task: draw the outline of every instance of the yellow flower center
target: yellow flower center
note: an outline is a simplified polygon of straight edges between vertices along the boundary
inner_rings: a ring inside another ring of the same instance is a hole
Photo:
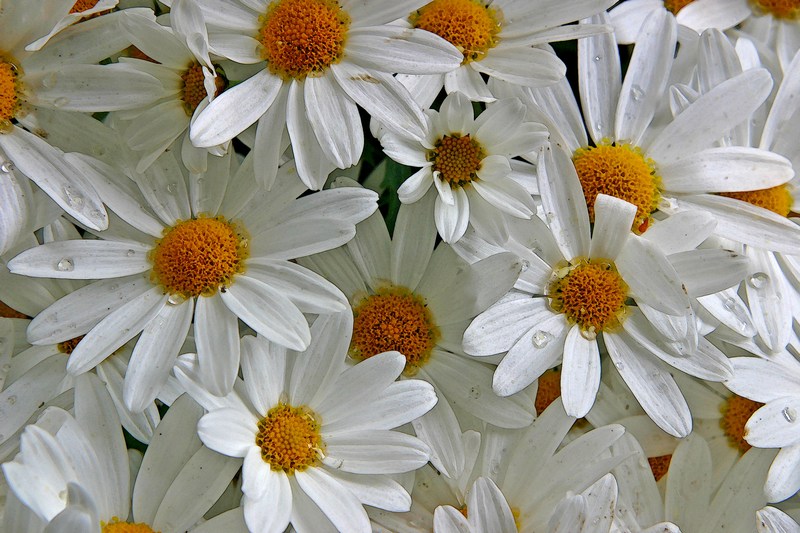
[[[58,344],[57,347],[60,352],[66,355],[70,355],[84,337],[83,335],[67,340]]]
[[[21,103],[20,90],[19,68],[12,62],[4,58],[0,53],[0,124],[5,128],[10,127],[12,119],[16,117]]]
[[[768,210],[784,217],[789,216],[793,202],[793,198],[785,184],[770,188],[751,191],[736,192],[718,193],[722,196],[737,199]]]
[[[800,0],[750,0],[751,7],[756,15],[760,15],[771,14],[773,17],[781,19],[794,20],[800,19]]]
[[[316,463],[323,450],[324,445],[320,433],[320,424],[318,416],[311,410],[305,406],[295,407],[281,403],[271,409],[257,424],[258,430],[255,441],[261,450],[262,459],[269,464],[273,471],[282,471],[290,475],[297,470],[302,471]]]
[[[577,323],[583,332],[593,334],[617,328],[625,318],[627,309],[625,303],[628,291],[628,287],[617,271],[613,261],[601,258],[579,258],[570,265],[557,269],[548,289],[551,305],[554,310],[565,314],[570,323]]]
[[[336,0],[276,0],[270,4],[264,17],[258,39],[263,46],[262,56],[266,61],[271,72],[286,80],[291,78],[302,80],[307,76],[319,74],[332,64],[338,62],[343,56],[344,45],[350,22],[350,18]]]
[[[201,218],[180,222],[167,230],[148,256],[152,263],[151,281],[164,287],[165,292],[187,298],[201,295],[208,296],[215,294],[218,288],[230,283],[234,275],[244,271],[244,261],[248,255],[248,239],[244,229],[235,226],[221,217],[214,218]]]
[[[107,523],[105,522],[101,522],[101,533],[161,533],[155,531],[148,525],[144,523],[132,523],[119,521],[119,518],[113,517],[111,522]]]
[[[480,168],[481,162],[484,157],[484,153],[480,144],[469,136],[459,136],[455,135],[449,136],[444,136],[435,144],[435,148],[428,153],[427,159],[433,162],[432,170],[440,172],[440,178],[447,182],[452,188],[463,187],[477,178],[477,172]]]
[[[677,15],[680,10],[695,0],[664,0],[664,7],[672,13],[673,15]]]
[[[424,299],[403,287],[390,286],[382,289],[360,301],[353,309],[354,317],[353,333],[350,350],[351,356],[362,360],[387,351],[398,351],[406,357],[406,374],[413,374],[417,369],[425,364],[440,337],[440,332]]]
[[[207,95],[204,83],[205,79],[204,73],[201,65],[194,63],[180,76],[183,82],[182,97],[187,114],[191,116],[201,102]],[[219,95],[226,87],[227,81],[224,77],[218,74],[215,79],[215,96]]]
[[[648,460],[651,470],[656,481],[659,481],[663,476],[667,474],[670,464],[672,458],[672,454],[653,457],[649,457]]]
[[[640,148],[627,144],[609,144],[603,143],[596,147],[579,148],[573,155],[573,162],[582,186],[589,212],[590,220],[594,222],[594,204],[598,194],[605,194],[617,197],[636,206],[637,210],[632,229],[639,232],[645,231],[649,222],[650,216],[657,208],[660,198],[661,179],[656,173],[655,163],[644,156]]]
[[[464,63],[480,60],[493,47],[499,42],[498,35],[502,26],[502,18],[500,13],[494,8],[488,6],[480,0],[434,0],[410,15],[410,21],[413,26],[436,34],[453,44],[464,55]]]
[[[31,318],[26,315],[17,311],[6,304],[0,300],[0,317],[5,318],[19,318],[24,319]]]
[[[534,405],[537,415],[540,416],[555,400],[561,396],[560,385],[561,371],[556,369],[550,369],[541,375],[538,379],[538,387]]]
[[[95,7],[99,0],[77,0],[69,11],[70,14],[79,13],[86,11]]]
[[[743,453],[749,450],[752,446],[744,440],[745,426],[748,420],[754,412],[765,404],[735,395],[731,395],[722,406],[721,410],[723,415],[720,422],[723,431],[728,438],[730,445]]]

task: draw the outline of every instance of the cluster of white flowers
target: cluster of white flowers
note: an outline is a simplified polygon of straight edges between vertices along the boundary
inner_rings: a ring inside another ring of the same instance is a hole
[[[0,530],[6,533],[535,532],[588,533],[659,532],[799,533],[800,514],[800,210],[800,0],[149,0],[1,0],[0,7]]]

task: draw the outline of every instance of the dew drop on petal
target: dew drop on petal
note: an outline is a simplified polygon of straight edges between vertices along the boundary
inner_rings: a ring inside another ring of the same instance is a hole
[[[724,302],[724,307],[729,310],[732,311],[736,308],[736,303],[734,299],[732,298],[727,298]]]
[[[176,192],[177,188],[177,184],[175,183],[171,183],[167,185],[167,192],[171,194],[173,194]]]
[[[7,398],[7,403],[11,406],[15,405],[17,400],[17,397],[14,395],[12,395]]]
[[[769,277],[766,273],[762,272],[757,272],[749,277],[746,282],[752,287],[756,289],[760,289],[764,287],[769,281]]]
[[[67,202],[69,206],[78,209],[83,205],[84,201],[83,197],[79,194],[69,187],[65,187],[64,192],[67,198]]]
[[[186,299],[185,297],[179,294],[171,294],[168,298],[167,303],[174,306],[179,305],[187,300]]]
[[[135,255],[135,251],[132,249],[128,249],[126,253],[127,258],[128,257],[132,257]]]
[[[70,258],[63,258],[58,261],[56,266],[57,270],[63,272],[69,272],[74,270],[74,261]]]
[[[521,271],[523,272],[527,271],[530,267],[530,261],[526,260],[522,260],[521,265]]]
[[[10,173],[15,167],[12,161],[8,160],[4,160],[0,165],[0,170],[4,173]]]
[[[552,335],[546,331],[538,330],[532,336],[532,343],[534,347],[539,348],[544,348],[552,339]]]
[[[65,97],[58,97],[60,98],[56,98],[53,102],[54,107],[62,107],[68,104],[69,100]]]
[[[632,99],[637,102],[641,100],[644,96],[645,93],[643,89],[638,85],[633,85],[630,92]]]
[[[794,423],[797,419],[797,413],[793,408],[789,407],[785,407],[781,412],[785,420],[790,423]]]
[[[592,328],[586,329],[581,328],[580,331],[581,336],[587,340],[591,341],[595,340],[597,336],[597,332]]]
[[[593,58],[595,62],[599,62],[602,58],[600,55],[595,55],[597,56],[593,56],[595,57]]]

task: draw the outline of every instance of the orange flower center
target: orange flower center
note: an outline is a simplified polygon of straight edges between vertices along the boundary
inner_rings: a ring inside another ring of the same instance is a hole
[[[594,204],[599,194],[611,195],[626,201],[636,206],[637,210],[632,229],[642,232],[646,230],[651,213],[656,210],[661,197],[660,192],[661,178],[656,174],[655,163],[645,157],[639,148],[628,144],[601,144],[596,147],[579,148],[573,155],[573,161],[586,199],[591,223],[595,220]]]
[[[262,56],[266,61],[271,72],[286,80],[293,79],[303,80],[306,76],[319,74],[332,64],[338,62],[343,56],[344,45],[350,22],[350,17],[335,0],[276,0],[270,4],[264,17],[258,39],[263,46]]]
[[[201,218],[180,222],[167,230],[150,253],[149,258],[153,264],[150,280],[164,287],[165,292],[187,298],[201,295],[208,296],[215,294],[219,287],[230,284],[234,275],[244,271],[244,261],[248,255],[248,239],[245,231],[220,217],[214,218]]]
[[[538,379],[538,386],[535,401],[535,409],[538,417],[556,400],[561,396],[560,385],[561,371],[556,369],[550,369],[541,375]]]
[[[193,63],[181,76],[183,82],[182,97],[187,114],[191,116],[201,102],[207,95],[205,84],[205,78],[202,66],[197,63]],[[219,95],[225,88],[227,83],[226,79],[222,76],[218,74],[215,79],[215,96]]]
[[[111,522],[107,523],[105,522],[101,522],[101,533],[159,533],[161,532],[156,532],[148,525],[144,523],[132,523],[119,521],[118,517],[113,517]]]
[[[756,15],[762,15],[769,14],[776,18],[790,20],[795,20],[800,19],[800,0],[750,0],[751,7]]]
[[[718,193],[722,196],[737,199],[768,210],[784,217],[788,216],[791,211],[793,202],[793,198],[786,185],[780,185],[772,188],[749,191]]]
[[[551,306],[555,311],[564,313],[571,323],[577,323],[583,332],[592,335],[605,330],[612,330],[618,327],[625,316],[628,287],[617,271],[613,261],[600,258],[587,259],[579,258],[570,265],[557,269],[549,286],[548,294],[551,299]]]
[[[57,347],[60,352],[66,355],[70,355],[84,337],[83,335],[67,340],[58,344]]]
[[[672,457],[672,454],[653,457],[649,457],[648,460],[651,470],[656,481],[659,481],[663,476],[667,474]]]
[[[316,463],[323,448],[323,443],[320,433],[320,424],[317,415],[307,407],[295,407],[285,404],[280,404],[273,408],[257,424],[256,444],[261,448],[262,459],[269,464],[273,471],[282,471],[290,475],[297,470],[302,471]]]
[[[86,11],[95,7],[99,0],[77,0],[72,7],[69,12],[70,14],[79,13]]]
[[[428,153],[427,159],[433,162],[433,171],[439,171],[441,179],[445,181],[453,188],[465,186],[477,178],[477,172],[480,168],[481,162],[484,157],[483,149],[476,140],[471,139],[470,135],[462,136],[449,136],[445,135],[435,144],[435,148]]]
[[[674,15],[677,15],[679,11],[689,4],[695,0],[664,0],[664,7],[668,10]]]
[[[398,351],[406,357],[406,373],[411,374],[426,363],[440,336],[439,330],[424,299],[403,287],[390,286],[380,289],[376,293],[365,298],[353,308],[354,321],[350,352],[351,356],[360,359],[365,359],[387,351]]]
[[[0,300],[0,317],[5,318],[19,318],[24,319],[31,318],[26,315],[17,311],[6,304]]]
[[[410,21],[413,26],[436,34],[453,44],[464,55],[464,63],[481,60],[487,51],[498,44],[498,35],[502,26],[502,20],[499,12],[494,8],[489,7],[479,0],[434,0],[421,8],[410,16]]]
[[[7,60],[0,53],[0,124],[7,127],[10,126],[11,122],[17,115],[21,103],[20,92],[19,68],[12,62]]]
[[[726,401],[722,407],[722,416],[720,423],[724,433],[728,438],[730,445],[743,453],[749,450],[752,446],[744,440],[745,426],[748,420],[754,412],[765,404],[732,394]]]

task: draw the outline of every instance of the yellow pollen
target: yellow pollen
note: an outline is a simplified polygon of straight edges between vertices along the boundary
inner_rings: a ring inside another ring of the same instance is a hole
[[[502,18],[499,12],[494,8],[489,7],[479,0],[434,0],[410,15],[410,21],[413,26],[436,34],[453,44],[464,55],[464,63],[481,60],[491,48],[498,44],[498,35],[502,26]]]
[[[561,374],[560,370],[550,369],[541,375],[538,379],[538,386],[535,401],[535,407],[537,416],[541,415],[547,407],[561,395],[560,388],[560,384]]]
[[[74,350],[77,346],[80,341],[85,337],[82,335],[72,339],[62,342],[57,345],[58,350],[62,353],[66,355],[70,355]]]
[[[127,56],[133,58],[142,60],[158,64],[159,62],[155,60],[146,54],[141,50],[135,46],[132,45],[127,48],[125,52]]]
[[[771,14],[773,17],[781,19],[794,20],[800,19],[800,0],[750,0],[751,7],[756,15],[760,15]]]
[[[70,14],[79,13],[86,11],[95,7],[99,0],[77,0],[72,7],[69,12]]]
[[[674,15],[677,15],[679,11],[689,4],[695,0],[664,0],[664,7],[668,10]]]
[[[273,471],[282,471],[290,475],[297,470],[302,471],[316,463],[323,450],[323,443],[320,433],[320,424],[317,415],[311,410],[305,406],[295,407],[281,403],[271,409],[257,424],[258,431],[255,442],[261,449],[262,459],[269,464]]]
[[[725,434],[728,438],[730,445],[743,453],[749,450],[752,446],[744,440],[745,426],[748,420],[754,412],[764,405],[764,404],[736,395],[731,395],[722,406],[721,410],[723,415],[720,420],[720,424]]]
[[[468,518],[468,511],[467,506],[468,505],[464,504],[457,510],[466,518]]]
[[[10,127],[12,119],[16,118],[20,105],[20,90],[19,69],[14,63],[6,60],[0,54],[0,124],[4,127]]]
[[[353,333],[350,350],[350,355],[358,359],[365,359],[387,351],[398,351],[406,357],[406,374],[412,374],[427,361],[440,336],[440,332],[424,299],[404,287],[390,286],[382,289],[360,301],[353,309],[354,317]]]
[[[230,283],[234,275],[244,271],[244,261],[248,255],[248,239],[244,229],[236,226],[221,217],[214,218],[199,218],[181,222],[167,229],[148,256],[152,263],[151,281],[162,286],[166,292],[186,298],[198,296],[209,296],[215,294],[218,288]]]
[[[187,114],[191,116],[201,102],[207,95],[206,89],[204,84],[205,78],[203,70],[201,65],[195,63],[188,68],[181,76],[183,82],[182,97]],[[215,96],[219,95],[225,88],[226,84],[226,79],[222,76],[218,74],[215,79]]]
[[[477,172],[480,168],[484,154],[481,145],[469,136],[454,136],[444,136],[435,144],[435,148],[428,153],[427,159],[433,162],[432,170],[440,172],[440,178],[447,182],[452,188],[464,187],[474,180],[478,179]]]
[[[648,462],[654,477],[656,481],[659,481],[663,476],[667,474],[671,460],[672,454],[657,456],[648,458]]]
[[[784,185],[780,185],[772,188],[750,191],[719,193],[722,196],[737,199],[768,210],[784,217],[788,216],[791,211],[793,202],[793,198],[788,188]]]
[[[570,323],[577,323],[583,331],[595,334],[617,328],[625,318],[627,309],[625,303],[628,291],[628,287],[617,271],[613,261],[601,258],[580,258],[572,264],[556,270],[555,275],[548,288],[548,295],[551,299],[551,306],[555,311],[564,313]]]
[[[661,197],[660,193],[661,179],[656,173],[655,162],[645,157],[640,148],[627,144],[612,144],[602,143],[596,147],[579,148],[573,156],[573,162],[580,180],[587,204],[591,222],[595,222],[594,204],[598,194],[607,194],[624,200],[636,206],[637,210],[632,229],[640,233],[646,230],[652,212],[656,210]]]
[[[293,78],[303,80],[307,76],[319,75],[330,65],[339,61],[343,55],[344,45],[350,22],[350,17],[335,0],[275,0],[269,5],[257,38],[263,46],[262,56],[266,61],[271,72],[286,80]]]
[[[19,318],[24,319],[31,318],[26,315],[22,313],[17,311],[6,304],[0,300],[0,317],[5,318]]]
[[[135,523],[121,522],[118,517],[113,517],[110,523],[101,522],[101,533],[161,533],[155,531],[148,525],[144,523]]]

